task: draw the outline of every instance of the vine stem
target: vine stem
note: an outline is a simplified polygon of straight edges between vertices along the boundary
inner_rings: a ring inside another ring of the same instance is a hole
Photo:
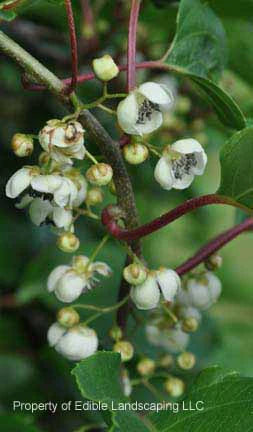
[[[113,217],[109,206],[104,209],[102,213],[102,222],[106,227],[110,234],[119,240],[123,240],[128,242],[136,240],[148,235],[158,230],[184,215],[198,208],[209,205],[216,204],[223,204],[241,208],[248,213],[252,213],[249,209],[230,198],[225,196],[214,194],[210,194],[187,200],[182,204],[150,222],[132,230],[128,230],[121,228]]]
[[[245,231],[253,229],[253,218],[248,218],[243,222],[237,225],[222,233],[207,244],[203,247],[192,257],[175,269],[179,276],[181,276],[188,272],[203,262],[221,248],[239,235]]]
[[[70,84],[68,84],[65,90],[65,94],[69,95],[69,94],[73,92],[76,87],[77,83],[78,71],[78,51],[76,34],[74,18],[71,0],[65,0],[65,4],[67,15],[69,31],[70,38],[71,52],[71,56],[72,62],[71,60],[72,68],[72,76]]]
[[[127,64],[127,91],[130,92],[135,89],[136,81],[136,44],[137,30],[138,20],[140,8],[141,0],[132,0],[131,7],[129,23],[128,38]]]

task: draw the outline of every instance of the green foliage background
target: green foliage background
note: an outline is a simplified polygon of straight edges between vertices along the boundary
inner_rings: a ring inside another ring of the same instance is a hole
[[[55,312],[61,305],[46,290],[46,280],[49,272],[59,263],[65,263],[70,259],[56,249],[54,236],[47,227],[38,228],[33,226],[25,213],[15,208],[12,201],[5,198],[4,187],[9,176],[24,164],[32,164],[31,160],[17,160],[10,150],[10,139],[15,132],[36,133],[48,119],[63,116],[64,112],[56,100],[46,92],[32,93],[23,90],[20,83],[20,71],[12,62],[0,55],[0,112],[1,176],[0,287],[1,291],[0,340],[0,429],[9,432],[63,431],[68,432],[76,431],[84,425],[101,422],[100,415],[92,413],[59,412],[54,416],[44,412],[32,414],[27,412],[13,414],[11,401],[57,401],[80,400],[81,396],[70,373],[73,366],[46,345],[46,331],[55,318]],[[240,237],[221,251],[225,262],[219,273],[223,283],[223,293],[220,301],[204,319],[201,328],[193,338],[191,348],[199,357],[193,375],[207,365],[218,363],[223,367],[236,370],[244,375],[253,376],[252,356],[253,352],[253,300],[252,233]],[[184,192],[164,192],[153,180],[154,159],[150,159],[142,166],[129,168],[136,192],[136,199],[142,222],[148,221],[190,197],[215,192],[219,185],[220,168],[219,163],[219,151],[229,134],[213,114],[206,117],[207,104],[197,97],[192,85],[179,79],[180,89],[188,94],[205,123],[204,133],[209,137],[206,149],[210,161],[204,176],[196,179],[191,189]],[[60,1],[32,1],[20,10],[17,20],[10,22],[0,22],[1,28],[30,51],[61,77],[69,76],[68,43],[65,13]],[[207,208],[186,216],[143,241],[145,257],[152,268],[162,265],[175,267],[197,250],[206,240],[235,224],[235,210],[219,206]],[[210,0],[209,3],[220,17],[227,33],[228,53],[227,68],[237,75],[229,91],[247,116],[253,117],[253,34],[252,30],[253,0],[240,1]],[[170,2],[160,1],[161,8],[156,8],[155,2],[146,0],[141,18],[140,48],[145,58],[157,59],[164,53],[175,32],[177,7]],[[120,57],[121,48],[126,43],[126,19],[122,6],[118,1],[120,12],[116,17],[113,11],[117,1],[108,0],[102,9],[97,25],[100,32],[100,52],[107,51]],[[113,266],[114,276],[85,297],[85,301],[104,305],[111,304],[116,298],[124,256],[111,241],[98,257]],[[78,225],[77,231],[82,241],[82,252],[88,256],[102,235],[103,231],[96,222],[82,220]],[[106,347],[111,347],[106,333],[113,320],[107,316],[96,321],[94,325]],[[87,102],[100,93],[100,85],[95,82],[80,86],[79,95]],[[41,27],[42,36],[45,28],[51,29],[46,37],[31,38],[24,30],[31,30],[29,22]],[[98,54],[87,50],[81,58],[81,71],[85,72],[92,58]],[[152,356],[156,355],[155,351],[142,343],[142,335],[137,333],[133,338],[133,342]],[[151,396],[142,388],[137,388],[132,399],[150,400]],[[117,134],[107,116],[103,115],[100,120],[113,134]],[[81,30],[81,15],[78,2],[74,2],[79,34]],[[139,72],[140,78],[156,79],[159,74]],[[123,87],[125,81],[119,80],[116,85]],[[38,147],[32,158],[34,162],[39,151]],[[93,152],[95,144],[90,142],[89,147]],[[106,201],[114,199],[108,194]],[[162,136],[163,143],[169,137]]]

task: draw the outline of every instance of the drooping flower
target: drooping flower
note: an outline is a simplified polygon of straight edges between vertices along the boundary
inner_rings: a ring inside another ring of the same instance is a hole
[[[201,145],[195,139],[181,139],[165,149],[164,154],[158,162],[155,169],[154,175],[156,180],[164,189],[169,190],[173,188],[178,189],[184,189],[190,186],[193,180],[195,175],[203,175],[207,161],[207,156]]]
[[[137,307],[137,308],[145,310],[156,308],[158,304],[160,299],[160,293],[166,301],[172,302],[177,292],[181,285],[180,279],[177,273],[170,269],[163,268],[158,271],[152,274],[148,275],[146,279],[143,283],[136,286],[132,286],[130,294],[132,299]]]
[[[31,220],[35,225],[40,226],[46,224],[51,224],[59,228],[63,228],[66,230],[70,229],[73,220],[72,211],[57,206],[51,202],[47,200],[43,200],[42,198],[34,198],[30,204],[29,213]],[[18,208],[24,208],[24,205],[17,205]]]
[[[60,207],[64,207],[68,205],[72,205],[73,201],[77,198],[78,194],[76,186],[70,179],[59,174],[50,174],[44,175],[40,173],[40,168],[36,166],[25,166],[12,175],[12,176],[7,183],[6,188],[6,195],[10,198],[16,198],[26,190],[29,189],[27,194],[34,198],[39,197],[49,201],[53,200],[56,205]]]
[[[84,139],[84,130],[81,124],[77,121],[73,121],[65,122],[57,119],[53,119],[48,121],[45,127],[40,131],[39,136],[39,140],[41,145],[44,150],[50,154],[51,158],[61,163],[65,163],[72,164],[72,160],[73,158],[81,160],[84,159],[85,154]]]
[[[107,264],[102,262],[90,262],[88,257],[80,255],[73,258],[71,265],[61,265],[57,267],[50,273],[47,284],[48,290],[50,292],[54,292],[56,296],[60,301],[68,303],[72,302],[78,298],[83,293],[92,288],[92,287],[97,280],[95,276],[95,273],[105,276],[110,276],[111,270]]]
[[[58,323],[53,323],[48,331],[47,337],[50,346],[55,348],[55,350],[68,359],[72,361],[79,361],[88,357],[96,352],[98,347],[98,340],[96,332],[92,329],[84,325],[80,324],[68,329]]]
[[[222,288],[221,283],[218,277],[211,272],[206,272],[204,276],[200,278],[190,278],[187,283],[187,291],[189,302],[192,306],[196,308],[201,310],[205,310],[211,307],[218,299],[221,293]]]
[[[123,100],[119,103],[117,111],[118,122],[122,130],[128,134],[137,135],[141,135],[150,133],[157,129],[161,126],[163,119],[162,111],[170,109],[173,104],[173,95],[170,89],[162,85],[152,82],[146,82],[133,91]]]
[[[159,324],[155,321],[146,326],[146,334],[148,341],[152,344],[156,346],[160,346],[172,353],[180,352],[185,349],[189,342],[189,334],[185,333],[179,328],[159,328]]]

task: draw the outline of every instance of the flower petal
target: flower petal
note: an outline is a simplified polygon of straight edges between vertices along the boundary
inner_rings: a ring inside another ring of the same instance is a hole
[[[59,265],[61,266],[57,266],[50,274],[47,281],[47,288],[49,292],[50,292],[54,291],[59,280],[71,267],[67,265]]]
[[[55,289],[55,294],[58,299],[63,302],[70,303],[77,299],[81,294],[85,285],[85,283],[81,277],[77,275],[74,271],[70,271],[66,273],[59,279]]]
[[[52,218],[55,225],[59,228],[63,228],[67,230],[71,224],[73,219],[72,212],[71,210],[66,210],[63,208],[58,207],[54,207],[53,209],[53,213]]]
[[[147,98],[149,100],[152,102],[157,104],[163,106],[163,105],[169,108],[173,105],[174,99],[173,94],[170,90],[170,89],[157,83],[153,82],[146,82],[139,87],[137,91]]]
[[[138,117],[138,105],[136,96],[134,92],[131,92],[125,99],[120,102],[117,109],[117,113],[118,121],[119,125],[123,131],[129,134],[137,134],[136,129],[136,124]]]
[[[136,286],[132,287],[131,290],[130,295],[137,308],[144,310],[147,310],[155,308],[158,304],[160,299],[160,292],[157,284],[155,278],[149,276],[145,281],[143,284]]]
[[[50,202],[51,201],[41,199],[39,198],[35,198],[32,202],[29,208],[29,213],[31,220],[35,225],[40,226],[42,222],[46,221],[45,220],[52,211],[52,206]]]
[[[162,292],[164,299],[168,301],[173,301],[175,296],[176,295],[178,290],[181,286],[181,281],[177,273],[174,271],[170,269],[164,269],[160,271],[159,271],[157,275],[156,279]]]
[[[50,346],[55,346],[60,340],[66,331],[66,329],[57,322],[56,322],[50,326],[48,331],[47,336],[48,342]]]
[[[173,188],[174,186],[175,179],[173,174],[172,167],[171,163],[164,157],[162,157],[158,162],[155,168],[154,175],[154,176],[156,180],[164,189],[169,190]]]
[[[30,185],[32,178],[31,173],[31,169],[25,167],[21,169],[14,173],[8,181],[6,187],[6,193],[7,197],[11,198],[15,198],[19,195]]]
[[[182,177],[181,179],[179,178],[174,180],[173,188],[175,189],[182,190],[187,188],[190,186],[194,179],[194,174],[188,174],[184,173],[183,175],[182,173]]]
[[[156,130],[160,127],[163,121],[163,116],[161,112],[156,110],[154,110],[151,115],[150,119],[146,119],[143,123],[136,123],[135,128],[135,134],[142,135],[148,134],[151,133]]]

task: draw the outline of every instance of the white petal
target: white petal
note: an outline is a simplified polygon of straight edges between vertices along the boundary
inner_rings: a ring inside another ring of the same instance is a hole
[[[79,276],[73,271],[70,271],[66,273],[59,279],[55,289],[55,294],[58,299],[63,302],[69,303],[72,302],[78,298],[81,294],[83,290],[85,284],[82,278]]]
[[[70,360],[75,361],[79,361],[90,356],[95,353],[98,347],[98,339],[95,331],[87,327],[79,328],[82,326],[77,326],[68,331],[60,340],[58,344],[55,347],[56,350]]]
[[[208,285],[206,285],[193,279],[189,279],[187,285],[188,292],[189,294],[189,298],[192,306],[197,308],[201,310],[205,310],[209,308],[211,306],[212,302],[211,296],[208,287]]]
[[[168,108],[173,105],[174,98],[172,93],[169,88],[153,82],[146,82],[139,87],[137,91],[143,95],[149,100],[152,102],[162,106],[163,105],[167,106]]]
[[[187,188],[190,186],[194,179],[194,174],[188,174],[184,173],[183,175],[182,173],[182,178],[180,179],[175,179],[174,181],[173,188],[175,189],[182,190]]]
[[[72,222],[72,211],[70,210],[66,210],[63,208],[58,207],[54,207],[53,209],[53,213],[52,217],[55,224],[58,228],[61,228],[68,229]]]
[[[203,151],[201,152],[195,152],[195,156],[197,161],[197,165],[196,166],[191,168],[192,173],[196,175],[202,175],[204,172],[207,162],[207,156],[203,149]]]
[[[61,266],[57,266],[50,274],[48,278],[47,284],[47,288],[49,292],[50,292],[54,291],[59,280],[71,267],[67,265],[59,265]]]
[[[123,131],[129,134],[137,134],[136,129],[136,124],[138,117],[138,105],[135,93],[133,92],[128,95],[125,99],[120,102],[117,109],[117,113],[118,121],[119,125]]]
[[[130,294],[133,301],[137,307],[138,308],[143,310],[147,310],[155,308],[158,305],[160,297],[160,292],[157,284],[155,278],[148,276],[145,282],[142,284],[131,288],[131,290]]]
[[[220,295],[222,290],[222,287],[220,279],[214,274],[211,272],[207,272],[205,276],[208,280],[208,285],[211,298],[213,302],[216,302]]]
[[[104,276],[110,276],[112,274],[112,270],[106,263],[97,261],[99,262],[92,263],[92,270],[95,271],[100,274]]]
[[[68,164],[72,165],[73,163],[70,156],[65,155],[61,150],[56,147],[54,147],[51,152],[50,154],[52,158],[52,159],[61,164]]]
[[[84,145],[80,145],[78,150],[73,151],[72,153],[72,157],[79,160],[83,160],[85,156],[86,152],[86,149]]]
[[[23,209],[29,205],[33,200],[34,198],[27,194],[23,196],[20,202],[15,205],[15,207],[19,209]]]
[[[11,198],[15,198],[19,195],[30,185],[32,177],[30,171],[31,173],[31,168],[25,168],[25,167],[15,172],[12,176],[7,183],[6,188],[6,193],[7,197]]]
[[[58,323],[57,322],[53,324],[49,327],[49,329],[47,335],[48,342],[50,346],[55,346],[60,340],[66,331],[66,329]]]
[[[164,157],[162,157],[158,162],[155,168],[154,175],[154,176],[156,180],[164,189],[169,190],[173,188],[174,186],[175,179],[173,174],[172,167],[171,163]]]
[[[169,351],[173,353],[177,353],[182,351],[185,350],[185,349],[189,342],[189,335],[180,329],[174,328],[176,329],[171,329],[163,332],[163,337],[161,341],[161,345]]]
[[[174,150],[180,153],[186,154],[198,152],[203,152],[203,149],[201,145],[197,140],[189,138],[185,139],[179,140],[172,144],[171,147]]]
[[[43,193],[53,193],[55,189],[59,187],[61,185],[62,181],[62,177],[58,175],[39,175],[35,177],[31,180],[31,185],[33,189]]]
[[[165,269],[163,270],[158,272],[157,276],[156,278],[163,295],[165,300],[169,301],[173,301],[176,294],[181,285],[181,281],[178,275],[175,271],[169,269]]]
[[[79,186],[81,186],[79,190],[77,187],[78,193],[77,191],[77,196],[73,201],[73,206],[75,207],[79,207],[84,201],[86,197],[87,193],[87,182],[83,176],[79,176],[81,177],[78,179]]]
[[[57,205],[61,206],[59,207],[64,207],[69,204],[71,205],[76,198],[77,196],[77,189],[73,182],[71,180],[62,177],[62,181],[59,187],[55,190],[54,195],[54,199]]]
[[[29,209],[29,213],[31,220],[35,225],[40,226],[42,222],[46,221],[45,220],[52,211],[52,206],[50,202],[51,201],[41,199],[39,198],[35,198],[32,202]]]

